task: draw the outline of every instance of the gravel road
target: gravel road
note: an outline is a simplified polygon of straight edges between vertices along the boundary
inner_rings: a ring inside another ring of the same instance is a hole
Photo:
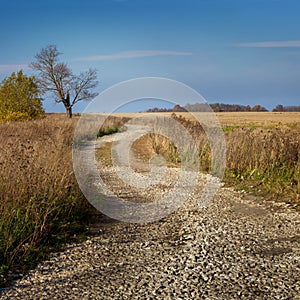
[[[207,207],[199,209],[197,192],[192,195],[182,207],[172,214],[156,222],[147,224],[132,224],[115,221],[99,214],[89,236],[85,242],[78,244],[68,244],[61,252],[52,254],[51,258],[14,283],[12,287],[0,291],[0,299],[218,299],[300,299],[300,214],[283,204],[274,203],[236,192],[223,186]],[[107,182],[113,177],[109,169],[103,169]],[[156,189],[156,194],[165,191],[166,185]],[[123,186],[117,185],[121,194]],[[132,199],[136,194],[129,195],[123,192]],[[169,172],[176,174],[175,168]],[[208,178],[203,175],[202,182]]]

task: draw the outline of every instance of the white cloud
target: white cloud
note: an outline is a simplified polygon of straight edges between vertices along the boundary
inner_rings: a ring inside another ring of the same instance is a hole
[[[300,47],[300,40],[292,40],[288,41],[280,41],[256,42],[252,42],[240,43],[235,46],[242,47],[247,47],[266,48],[274,48],[293,47]]]
[[[141,50],[139,51],[129,51],[117,53],[116,54],[100,55],[85,57],[83,57],[75,59],[77,61],[100,61],[113,60],[123,59],[138,58],[143,57],[164,56],[183,56],[192,55],[192,53],[190,52],[171,51],[165,50]]]
[[[29,68],[27,64],[2,64],[4,65],[0,65],[0,72],[8,72],[17,71],[21,69],[27,69]]]

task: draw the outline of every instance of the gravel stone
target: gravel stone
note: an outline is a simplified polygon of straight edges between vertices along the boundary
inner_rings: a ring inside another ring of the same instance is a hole
[[[270,202],[239,194],[228,188],[222,188],[207,208],[199,209],[196,197],[191,197],[187,203],[173,214],[155,223],[139,225],[111,221],[104,224],[99,221],[97,234],[90,237],[83,243],[66,245],[64,251],[52,254],[50,260],[42,263],[8,288],[1,290],[0,299],[299,299],[300,291],[299,279],[300,271],[300,215],[286,205]]]

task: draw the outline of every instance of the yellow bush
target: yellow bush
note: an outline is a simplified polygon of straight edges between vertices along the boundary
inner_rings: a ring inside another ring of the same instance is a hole
[[[20,112],[9,112],[11,113],[4,114],[0,114],[0,121],[3,122],[18,121],[22,121],[27,120],[32,118],[26,113]]]
[[[42,105],[42,100],[39,96],[39,92],[34,76],[28,77],[21,72],[20,70],[17,74],[14,73],[9,77],[3,80],[0,86],[0,121],[20,121],[39,118],[44,115],[44,111]]]

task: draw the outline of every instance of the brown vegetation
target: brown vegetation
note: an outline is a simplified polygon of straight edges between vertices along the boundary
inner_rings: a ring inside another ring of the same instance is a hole
[[[300,147],[299,126],[292,128],[282,126],[275,128],[239,128],[226,132],[227,148],[227,168],[226,181],[248,191],[263,194],[265,197],[289,203],[295,205],[299,205],[300,199]]]
[[[81,193],[76,182],[72,167],[72,141],[76,120],[65,120],[60,116],[51,115],[42,120],[24,122],[4,123],[0,124],[0,167],[0,217],[0,283],[4,281],[11,272],[23,272],[24,268],[35,264],[38,257],[44,254],[44,249],[54,242],[64,241],[70,229],[74,229],[76,219],[83,217],[83,212],[88,210],[88,206]]]
[[[286,202],[296,206],[300,203],[300,139],[299,134],[300,128],[300,124],[296,123],[292,123],[272,125],[251,125],[251,123],[245,123],[245,125],[223,125],[227,147],[227,156],[225,177],[224,179],[226,183],[253,193],[261,194],[268,198]],[[155,153],[161,154],[169,161],[176,163],[180,162],[180,157],[172,143],[164,137],[148,135],[136,141],[133,145],[135,152],[143,153],[144,159],[148,159]],[[200,161],[200,170],[204,172],[210,172],[211,156],[210,146],[205,134],[199,123],[191,116],[187,118],[173,114],[172,117],[178,121],[188,129],[199,147]],[[143,150],[143,145],[148,145],[147,150]]]

